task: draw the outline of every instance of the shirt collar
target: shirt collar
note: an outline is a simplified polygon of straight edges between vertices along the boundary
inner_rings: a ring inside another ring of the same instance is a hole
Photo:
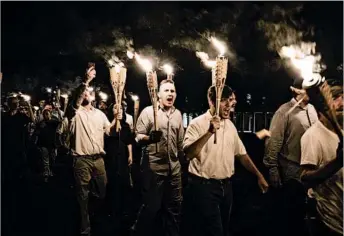
[[[87,111],[88,113],[88,108],[87,110],[84,106],[80,106],[80,109],[83,111]],[[95,109],[92,105],[90,111],[94,111]]]
[[[158,109],[160,109],[165,112],[167,111],[164,109],[163,103],[162,105],[159,101],[158,103]],[[172,113],[176,110],[175,106],[172,106],[171,109],[171,113]]]
[[[293,98],[290,100],[291,106],[294,106],[298,101],[294,98]],[[307,110],[308,109],[308,105],[310,104],[307,104],[304,108],[299,105],[297,107],[303,110]]]

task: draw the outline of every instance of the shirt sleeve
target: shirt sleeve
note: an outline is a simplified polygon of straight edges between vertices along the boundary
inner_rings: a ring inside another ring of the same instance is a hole
[[[136,126],[136,141],[138,142],[142,140],[146,135],[149,135],[149,133],[153,125],[151,121],[148,113],[149,111],[146,107],[141,113],[139,117],[138,118]]]
[[[191,122],[189,126],[187,127],[184,138],[182,145],[182,147],[184,151],[192,145],[195,141],[199,139],[200,135],[198,127],[199,126],[195,123]]]
[[[265,154],[263,159],[263,163],[269,168],[278,166],[278,160],[277,162],[278,154],[280,151],[284,141],[284,135],[286,127],[286,120],[287,118],[283,112],[277,111],[274,115],[272,120],[271,122],[270,129],[271,137],[267,139],[266,144],[265,150]]]
[[[99,111],[101,113],[101,117],[103,125],[103,128],[106,134],[109,135],[111,130],[111,126],[112,126],[105,114],[103,112]]]
[[[182,116],[180,113],[179,117],[179,121],[178,136],[178,152],[183,152],[183,146],[184,132],[185,134],[184,130],[182,118]]]
[[[247,154],[246,149],[242,141],[239,136],[237,131],[236,130],[235,146],[235,151],[234,155],[236,156],[240,156],[245,155]]]
[[[316,144],[316,140],[314,140],[314,137],[312,137],[311,133],[306,131],[304,135],[302,136],[301,141],[301,160],[300,164],[303,165],[313,165],[318,166],[320,161],[320,159],[319,155],[321,152]]]

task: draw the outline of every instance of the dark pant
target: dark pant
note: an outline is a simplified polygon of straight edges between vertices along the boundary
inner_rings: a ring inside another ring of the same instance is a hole
[[[179,235],[179,221],[182,198],[181,189],[182,191],[181,174],[179,173],[175,175],[164,176],[155,174],[152,170],[148,170],[143,171],[142,188],[143,188],[142,197],[143,203],[139,210],[136,222],[134,226],[134,235],[152,235],[153,232],[157,234],[157,228],[155,223],[157,218],[158,212],[162,212],[162,219],[164,227],[164,234],[158,234],[159,235],[168,235],[172,236]]]
[[[89,199],[89,195],[90,189],[93,196],[99,199],[103,199],[105,197],[106,181],[107,183],[106,174],[103,158],[99,155],[94,156],[82,156],[74,157],[74,175],[76,184],[77,196],[78,202],[80,207],[81,221],[80,231],[81,235],[90,235],[90,225],[88,205]]]
[[[183,218],[182,235],[186,236],[191,235],[199,236],[203,235],[208,236],[229,236],[229,224],[232,202],[233,197],[232,190],[232,184],[230,179],[219,180],[203,178],[190,174],[185,193],[185,200],[183,206]]]
[[[289,180],[283,184],[282,188],[280,192],[280,201],[279,203],[282,208],[280,221],[282,224],[282,230],[281,235],[291,236],[303,236],[307,230],[305,218],[306,214],[306,194],[304,188],[302,184],[296,180]]]
[[[52,170],[52,165],[54,164],[56,155],[56,149],[53,148],[41,147],[39,149],[41,153],[41,155],[43,166],[43,175],[44,177],[48,177],[53,175]]]

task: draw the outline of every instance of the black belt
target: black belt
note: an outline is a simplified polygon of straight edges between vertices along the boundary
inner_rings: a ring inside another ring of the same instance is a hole
[[[78,158],[83,158],[95,160],[100,159],[98,158],[103,158],[103,155],[101,154],[95,154],[93,155],[78,155],[73,157]]]
[[[219,179],[214,179],[212,178],[208,179],[189,173],[189,183],[207,184],[218,184],[222,185],[229,184],[231,182],[231,178]]]

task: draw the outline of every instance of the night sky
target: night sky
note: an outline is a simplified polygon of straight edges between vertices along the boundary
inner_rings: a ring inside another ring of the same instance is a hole
[[[172,39],[189,37],[197,42],[198,33],[207,30],[215,33],[218,38],[225,36],[236,53],[239,63],[235,68],[230,65],[226,82],[236,90],[239,98],[239,109],[249,109],[244,105],[247,92],[252,95],[256,109],[260,109],[261,97],[267,97],[268,105],[267,109],[273,110],[291,96],[288,88],[292,81],[290,76],[283,67],[276,70],[273,66],[279,56],[267,47],[268,41],[262,32],[257,30],[256,23],[261,19],[268,20],[277,23],[285,22],[302,30],[313,26],[312,33],[306,34],[304,39],[317,42],[317,51],[321,53],[324,62],[327,66],[326,77],[342,81],[342,72],[335,69],[343,62],[343,2],[305,2],[304,4],[296,2],[254,2],[248,3],[228,2],[26,2],[1,2],[1,70],[4,74],[3,91],[7,92],[22,84],[21,88],[27,88],[28,92],[37,96],[42,86],[55,86],[58,79],[64,81],[73,80],[78,75],[82,75],[87,61],[97,62],[97,77],[94,85],[110,89],[108,70],[103,58],[91,49],[100,45],[107,47],[115,46],[117,38],[112,35],[113,30],[122,31],[124,37],[133,39],[134,47],[137,51],[146,48],[144,52],[150,52],[162,60],[172,61],[176,69],[177,107],[189,110],[199,110],[205,107],[206,88],[211,84],[211,74],[200,62],[194,51],[170,46]],[[149,102],[144,73],[135,62],[125,58],[125,48],[117,47],[116,55],[123,60],[128,68],[127,81],[127,90],[139,94],[144,105],[148,105]],[[290,11],[303,4],[302,10],[291,19]],[[271,9],[277,5],[284,13],[276,16]],[[231,30],[221,32],[223,22],[229,24]],[[29,88],[27,78],[35,81],[35,85]],[[159,81],[166,77],[163,73],[158,72]],[[234,12],[242,12],[236,19]],[[206,12],[207,16],[200,17],[201,12]],[[187,96],[188,104],[184,103]]]

